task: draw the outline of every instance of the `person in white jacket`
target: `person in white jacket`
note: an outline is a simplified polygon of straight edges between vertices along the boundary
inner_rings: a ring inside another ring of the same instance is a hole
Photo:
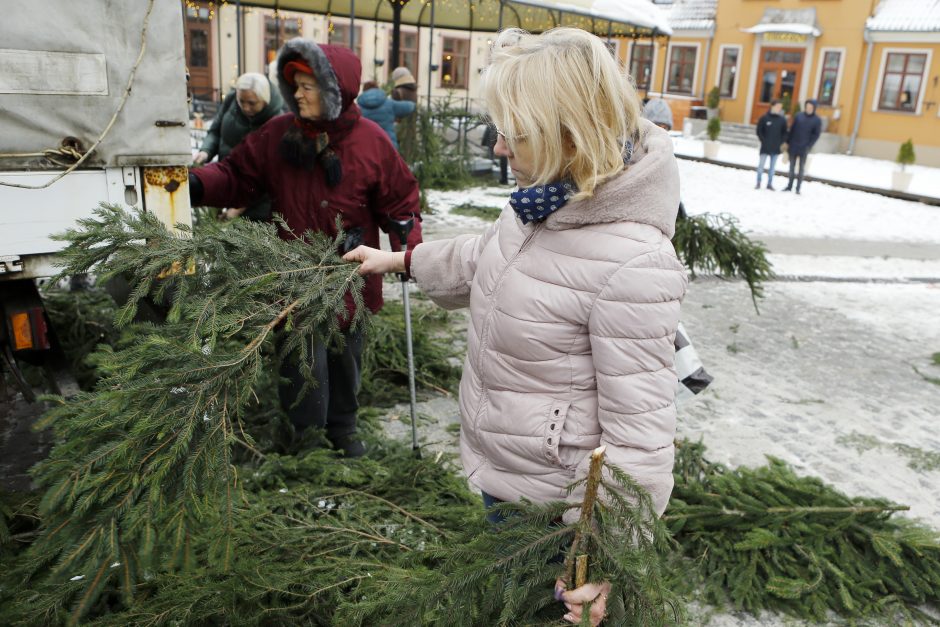
[[[586,475],[591,450],[604,443],[608,461],[624,470],[649,492],[658,515],[664,511],[673,485],[676,381],[673,344],[688,277],[671,244],[679,200],[678,170],[669,136],[641,116],[636,92],[601,40],[579,29],[558,28],[536,36],[514,29],[502,32],[494,43],[491,63],[483,73],[483,94],[498,137],[494,153],[507,157],[518,184],[498,220],[485,233],[423,243],[404,254],[359,247],[346,255],[346,260],[361,262],[360,273],[408,272],[431,299],[445,308],[469,307],[468,352],[460,385],[461,459],[471,482],[483,492],[484,504],[525,498],[539,503],[566,498],[579,503],[583,494],[566,495],[567,486]],[[592,601],[590,621],[596,626],[603,619],[609,584],[589,584],[570,591],[559,581],[559,593],[569,609],[564,619],[577,624],[586,601]]]

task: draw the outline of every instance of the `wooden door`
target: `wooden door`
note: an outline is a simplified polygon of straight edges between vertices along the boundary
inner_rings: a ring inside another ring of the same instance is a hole
[[[219,96],[214,88],[212,73],[212,64],[214,60],[212,31],[210,17],[210,9],[205,2],[189,4],[185,10],[186,19],[184,26],[185,31],[184,36],[186,51],[186,64],[190,76],[189,83],[190,94],[196,99],[209,102],[215,102]]]
[[[788,100],[792,103],[799,103],[799,83],[802,76],[803,66],[804,50],[791,48],[763,48],[761,52],[751,121],[753,125],[770,108],[770,104],[773,99]]]

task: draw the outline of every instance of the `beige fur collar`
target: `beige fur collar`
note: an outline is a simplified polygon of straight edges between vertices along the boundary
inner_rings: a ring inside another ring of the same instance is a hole
[[[564,230],[590,224],[597,224],[627,221],[651,225],[661,230],[669,239],[673,236],[680,197],[678,169],[673,152],[672,140],[666,132],[643,118],[639,122],[639,140],[634,147],[633,157],[622,173],[598,187],[591,198],[571,202],[546,218],[546,228],[553,230]]]

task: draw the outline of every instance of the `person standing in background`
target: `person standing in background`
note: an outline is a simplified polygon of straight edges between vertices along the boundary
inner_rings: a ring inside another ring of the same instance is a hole
[[[769,161],[767,184],[767,189],[773,191],[772,182],[775,171],[775,166],[783,145],[787,140],[788,132],[786,118],[783,114],[783,106],[781,100],[773,99],[769,110],[758,121],[756,128],[756,134],[760,141],[759,162],[757,169],[757,180],[755,189],[760,189],[765,162]]]
[[[264,75],[256,73],[245,73],[238,78],[234,87],[225,98],[207,133],[199,152],[194,156],[194,164],[199,165],[207,163],[217,156],[221,161],[252,132],[260,128],[270,119],[283,112],[283,100],[277,89],[272,89],[272,84]],[[262,221],[269,218],[271,207],[270,199],[265,196],[244,207],[222,209],[221,217],[229,219],[242,215],[251,220]]]
[[[392,99],[396,101],[409,101],[417,105],[418,97],[418,89],[415,78],[407,67],[401,66],[394,69],[391,75],[393,86],[391,93]],[[399,118],[397,133],[398,140],[400,145],[399,149],[407,163],[412,163],[416,157],[417,147],[416,115],[412,113]]]
[[[362,116],[378,124],[387,135],[396,149],[399,149],[399,143],[397,138],[395,124],[396,120],[409,115],[415,110],[415,103],[407,100],[397,100],[389,99],[384,91],[373,81],[369,81],[363,84],[363,91],[357,99],[357,103],[362,110]]]
[[[821,120],[815,113],[817,101],[811,99],[806,101],[804,111],[796,115],[790,128],[788,136],[788,152],[790,160],[788,185],[783,191],[791,191],[793,187],[794,173],[797,158],[800,161],[796,185],[796,194],[800,194],[800,188],[803,180],[805,169],[805,164],[808,154],[821,135]]]

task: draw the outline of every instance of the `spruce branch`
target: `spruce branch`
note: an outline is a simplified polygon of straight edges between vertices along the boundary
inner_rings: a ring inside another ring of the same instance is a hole
[[[132,214],[105,204],[77,230],[66,232],[63,275],[92,271],[102,277],[124,276],[131,288],[130,300],[117,314],[118,325],[129,325],[140,303],[147,298],[171,298],[170,321],[162,327],[139,328],[129,343],[99,352],[95,360],[104,375],[95,389],[66,402],[60,399],[39,424],[53,427],[59,443],[36,471],[36,479],[48,491],[41,504],[43,530],[30,550],[30,571],[36,572],[53,563],[50,582],[82,573],[70,622],[78,622],[113,579],[121,579],[123,591],[129,595],[148,568],[187,570],[211,558],[224,572],[231,566],[241,490],[231,453],[239,432],[248,448],[254,445],[239,425],[267,368],[274,329],[283,328],[285,354],[305,354],[303,347],[320,338],[327,342],[339,338],[341,318],[360,328],[364,322],[360,276],[336,255],[337,241],[308,232],[304,241],[281,241],[274,226],[243,223],[225,229],[211,228],[195,233],[183,228],[179,237],[148,213]],[[194,548],[194,540],[203,525],[215,525],[216,537]],[[344,301],[347,291],[359,307],[350,320]],[[192,271],[167,274],[166,269],[188,267]]]
[[[811,620],[824,620],[830,611],[854,619],[925,619],[921,605],[940,605],[940,537],[935,532],[893,515],[909,508],[883,500],[847,497],[814,477],[798,477],[784,462],[771,458],[765,467],[732,469],[706,461],[701,443],[682,442],[678,448],[675,471],[676,485],[665,519],[686,556],[697,564],[708,602],[730,601],[735,607],[756,614],[763,609],[773,609]]]
[[[755,309],[759,311],[757,301],[763,297],[763,283],[773,278],[774,274],[766,257],[767,249],[761,242],[752,240],[739,229],[735,218],[726,214],[703,214],[694,216],[680,216],[676,223],[675,233],[672,240],[678,255],[694,278],[697,272],[714,273],[726,278],[739,277],[744,279],[750,291]]]

